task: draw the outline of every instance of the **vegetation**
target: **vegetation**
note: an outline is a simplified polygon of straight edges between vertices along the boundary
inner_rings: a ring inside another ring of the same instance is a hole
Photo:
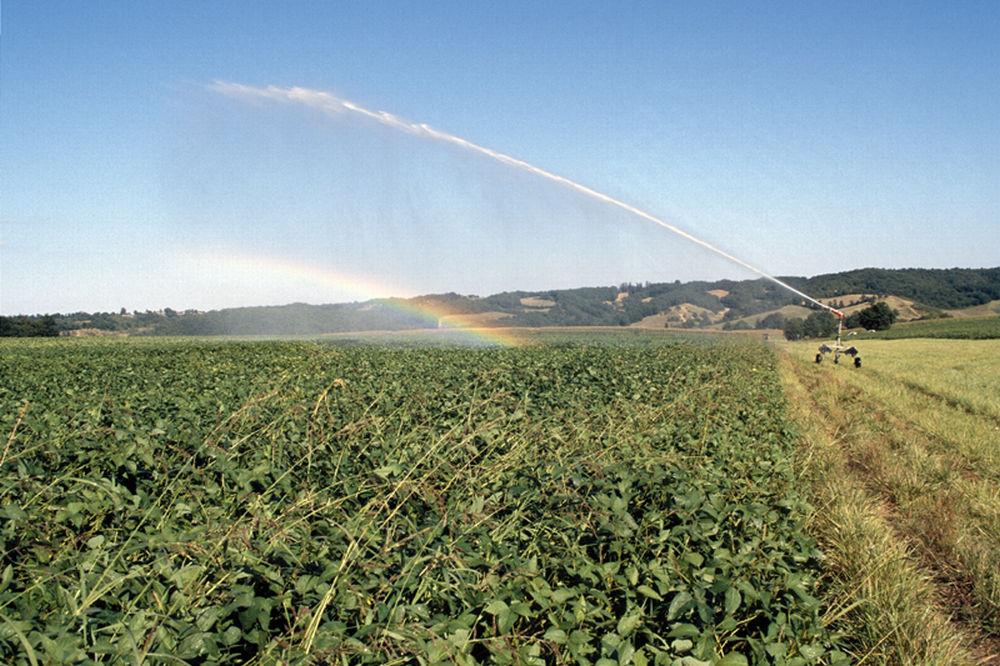
[[[101,312],[92,313],[80,312],[66,314],[22,315],[10,317],[0,316],[0,337],[48,337],[57,336],[64,332],[84,330],[99,333],[124,333],[139,334],[152,332],[157,326],[164,325],[179,318],[188,318],[190,322],[199,313],[193,310],[177,312],[169,308],[161,311],[150,311],[129,313],[123,308],[119,313]]]
[[[787,278],[788,282],[812,295],[820,297],[834,297],[844,294],[860,293],[865,294],[892,294],[915,300],[922,304],[940,309],[969,307],[1000,299],[1000,267],[976,269],[905,269],[893,270],[869,268],[817,276],[810,278]]]
[[[0,432],[6,433],[0,474],[0,656],[9,663],[132,661],[387,663],[621,663],[648,664],[845,663],[815,596],[820,553],[803,527],[809,512],[793,475],[794,448],[771,355],[761,345],[688,342],[662,334],[613,336],[612,344],[597,346],[573,334],[553,344],[511,349],[412,349],[337,346],[310,342],[255,343],[161,340],[6,341],[0,346]]]
[[[787,317],[779,312],[774,312],[763,317],[756,323],[756,328],[761,329],[784,329],[787,321]]]
[[[761,323],[773,324],[781,322],[785,339],[791,341],[813,338],[830,338],[837,334],[838,322],[833,314],[825,310],[819,310],[810,314],[805,318],[787,318],[777,313],[761,319]],[[896,315],[885,302],[878,302],[845,318],[844,324],[846,328],[862,327],[874,331],[880,331],[888,329],[896,319]],[[767,326],[758,325],[759,329]]]
[[[897,316],[885,302],[876,302],[870,306],[847,317],[844,324],[848,328],[861,328],[871,331],[881,331],[889,329],[896,320]]]
[[[786,339],[791,341],[809,338],[827,338],[836,334],[838,326],[836,316],[825,310],[818,310],[808,315],[805,319],[797,318],[792,318],[785,321],[783,332]]]
[[[802,305],[802,300],[767,280],[721,281],[711,282],[622,284],[615,286],[532,292],[507,292],[481,298],[450,293],[406,299],[380,299],[359,303],[309,305],[300,303],[281,306],[234,308],[208,312],[163,310],[159,311],[55,315],[57,330],[90,329],[137,334],[182,335],[313,335],[321,333],[373,330],[399,330],[437,327],[440,314],[467,315],[498,312],[505,316],[490,325],[525,327],[588,325],[629,325],[684,304],[703,309],[702,315],[687,320],[683,325],[694,328],[720,322],[742,328],[737,320],[789,306]],[[876,301],[879,294],[894,294],[916,300],[924,314],[940,313],[939,308],[960,308],[978,305],[1000,298],[1000,269],[909,269],[899,270],[869,269],[805,278],[782,278],[815,297],[827,298],[859,293],[864,301]],[[767,325],[784,329],[784,323],[772,319]],[[552,304],[543,307],[529,305],[540,300]],[[439,313],[434,315],[419,314],[421,310]],[[839,299],[834,306],[848,305]]]
[[[11,317],[0,317],[0,337],[53,337],[59,335],[59,331],[55,318],[49,315],[38,317],[29,317],[25,316]]]
[[[1000,477],[1000,454],[995,445],[1000,417],[1000,347],[995,341],[976,342],[915,340],[894,342],[868,341],[864,345],[865,371],[811,364],[811,350],[796,345],[781,362],[782,376],[803,435],[800,465],[805,477],[811,478],[816,506],[810,529],[820,537],[827,563],[825,597],[856,646],[855,653],[877,663],[971,664],[996,654],[1000,643],[1000,502],[995,491]]]
[[[952,318],[914,321],[896,324],[891,329],[874,333],[859,333],[859,339],[873,338],[882,339],[935,338],[968,339],[972,340],[983,339],[1000,339],[1000,317],[996,316],[987,317],[959,318]]]

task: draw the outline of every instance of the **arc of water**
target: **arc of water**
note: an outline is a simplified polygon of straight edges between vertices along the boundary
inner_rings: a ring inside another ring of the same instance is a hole
[[[764,278],[807,301],[827,310],[842,320],[844,313],[812,297],[782,280],[736,256],[729,253],[677,226],[636,207],[567,178],[455,135],[434,128],[427,124],[410,122],[386,111],[374,111],[326,92],[297,87],[285,88],[270,86],[263,88],[233,83],[217,81],[208,87],[217,92],[236,97],[267,99],[287,103],[298,103],[332,114],[350,112],[366,117],[382,124],[408,133],[441,141],[484,155],[509,166],[528,172],[569,188],[586,196],[619,208],[668,230],[675,234],[720,256]]]

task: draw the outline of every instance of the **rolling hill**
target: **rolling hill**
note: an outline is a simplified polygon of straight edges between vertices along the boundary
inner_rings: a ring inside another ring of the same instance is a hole
[[[234,308],[206,312],[80,313],[53,316],[57,328],[63,332],[83,328],[139,334],[170,335],[306,335],[349,331],[401,330],[455,326],[522,327],[592,325],[692,328],[754,326],[770,313],[801,317],[808,312],[809,304],[770,281],[758,279],[631,284],[533,292],[511,291],[483,297],[451,293],[427,295],[408,299],[378,299],[362,302],[316,305],[297,303],[287,305]],[[876,299],[887,300],[903,320],[955,315],[971,307],[976,314],[992,313],[1000,296],[1000,267],[977,269],[862,269],[810,277],[787,276],[782,279],[797,288],[849,313]],[[6,317],[4,327],[9,330],[16,318]]]

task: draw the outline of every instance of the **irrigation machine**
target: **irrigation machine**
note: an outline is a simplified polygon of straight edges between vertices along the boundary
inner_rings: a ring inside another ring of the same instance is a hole
[[[853,358],[853,364],[855,368],[860,368],[862,363],[860,354],[857,348],[853,346],[845,346],[842,342],[842,332],[845,315],[843,312],[829,306],[824,306],[833,314],[837,317],[837,335],[835,343],[832,346],[826,343],[822,344],[818,349],[815,359],[816,364],[821,363],[825,354],[833,354],[833,364],[839,364],[840,356],[845,355]]]

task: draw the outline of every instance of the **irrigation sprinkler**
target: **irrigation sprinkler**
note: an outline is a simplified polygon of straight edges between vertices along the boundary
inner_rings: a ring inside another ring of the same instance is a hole
[[[334,117],[347,112],[369,119],[405,133],[447,143],[485,156],[510,167],[524,171],[558,184],[591,198],[626,211],[635,216],[649,221],[750,271],[813,304],[831,311],[842,324],[843,313],[796,288],[785,281],[651,213],[565,177],[543,169],[525,161],[475,143],[465,138],[436,129],[427,124],[411,122],[389,112],[372,110],[350,101],[322,91],[298,87],[286,88],[271,86],[264,88],[223,81],[216,81],[208,88],[218,93],[239,98],[301,104]],[[849,354],[855,357],[855,367],[860,367],[860,361],[854,348],[845,349],[841,347],[841,324],[838,322],[838,335],[835,347],[822,346],[816,361],[821,362],[823,353],[833,352],[835,364],[841,354]]]
[[[858,349],[853,346],[844,346],[842,343],[842,331],[845,314],[839,310],[827,305],[821,304],[837,318],[837,336],[836,341],[832,346],[825,343],[820,346],[816,355],[815,360],[817,364],[821,363],[825,354],[833,353],[833,360],[834,364],[839,364],[840,355],[846,355],[853,358],[853,364],[855,368],[861,368],[861,358]]]

